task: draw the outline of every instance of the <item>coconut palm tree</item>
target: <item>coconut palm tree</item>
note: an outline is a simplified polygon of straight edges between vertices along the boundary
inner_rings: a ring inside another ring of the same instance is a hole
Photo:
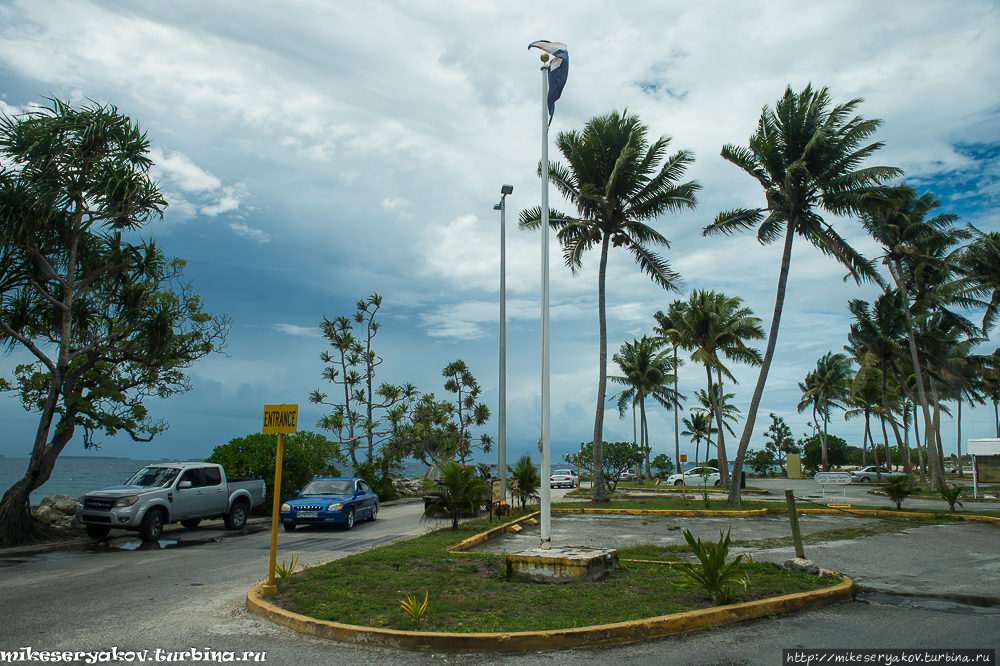
[[[692,410],[690,419],[686,417],[681,420],[685,428],[681,434],[689,437],[696,445],[695,463],[697,463],[701,440],[706,439],[706,453],[705,460],[707,463],[708,457],[708,449],[707,442],[710,441],[712,435],[716,432],[709,415],[703,412]]]
[[[735,393],[724,393],[724,388],[721,382],[712,384],[712,390],[715,394],[714,398],[707,393],[705,389],[698,389],[695,393],[695,398],[699,404],[691,409],[692,411],[705,412],[709,417],[710,421],[715,421],[718,429],[718,423],[732,436],[736,436],[729,422],[736,423],[742,411],[730,402],[735,397]],[[716,405],[722,418],[716,419]],[[720,458],[718,452],[716,457],[720,460],[720,467],[725,457]]]
[[[638,404],[640,413],[640,430],[639,441],[646,449],[646,461],[645,475],[648,480],[652,480],[650,465],[649,433],[646,416],[645,401],[646,397],[650,397],[667,409],[676,404],[675,377],[670,359],[666,352],[658,352],[656,340],[644,335],[641,340],[635,340],[631,343],[624,343],[613,358],[623,374],[609,377],[611,381],[629,387],[618,394],[617,408],[623,418],[628,406]]]
[[[677,391],[677,375],[679,368],[684,362],[678,358],[677,352],[681,337],[680,332],[674,324],[682,319],[685,305],[683,301],[675,300],[669,307],[666,314],[662,311],[658,311],[654,316],[657,323],[653,330],[658,343],[663,346],[669,345],[671,347],[674,372],[674,387],[677,398],[674,404],[673,412],[674,420],[675,450],[675,460],[679,461],[679,451],[680,421],[678,413],[679,409],[679,402],[684,399]]]
[[[594,431],[594,502],[607,502],[608,498],[602,478],[603,427],[607,376],[606,278],[608,254],[610,247],[623,247],[631,253],[639,266],[655,283],[668,290],[679,291],[680,277],[663,258],[651,250],[651,245],[669,247],[669,240],[647,223],[666,213],[696,208],[696,192],[701,188],[697,181],[678,182],[694,159],[692,152],[682,150],[667,156],[670,138],[664,136],[651,143],[647,139],[648,128],[634,115],[612,111],[608,115],[592,118],[581,131],[560,132],[555,143],[568,164],[553,163],[549,165],[549,179],[576,209],[576,216],[566,215],[554,210],[550,212],[550,226],[557,231],[566,264],[575,273],[581,268],[584,252],[600,246],[598,278],[598,311],[600,342],[598,387]],[[537,229],[541,224],[541,208],[537,207],[520,212],[519,225],[521,229]]]
[[[704,365],[707,379],[706,393],[710,401],[714,402],[718,392],[713,388],[713,370],[720,385],[723,375],[735,383],[735,379],[729,370],[722,362],[720,356],[752,365],[760,365],[760,352],[747,346],[746,341],[763,339],[764,335],[759,318],[753,316],[752,310],[742,306],[742,298],[730,297],[714,291],[696,290],[690,296],[680,320],[675,324],[680,336],[680,345],[691,352],[691,360]],[[716,421],[716,431],[719,437],[717,445],[720,475],[723,485],[729,487],[728,463],[724,441],[723,412],[713,403],[712,413]]]
[[[460,464],[451,460],[435,459],[434,463],[440,471],[440,478],[436,481],[425,477],[423,482],[425,494],[435,497],[437,501],[433,503],[426,503],[424,517],[445,516],[451,518],[453,531],[458,529],[458,520],[461,515],[476,514],[484,496],[488,498],[490,490],[485,481],[479,476],[475,467]]]
[[[880,142],[864,144],[875,132],[882,122],[851,115],[862,100],[854,99],[844,104],[833,106],[826,88],[814,91],[810,84],[799,94],[788,88],[773,110],[764,106],[756,131],[749,139],[749,147],[723,146],[721,156],[754,177],[765,191],[766,206],[759,208],[741,208],[723,212],[703,231],[703,235],[729,235],[756,228],[759,243],[770,244],[785,235],[775,303],[767,344],[736,456],[734,474],[740,474],[776,344],[787,281],[794,237],[800,235],[826,254],[831,255],[846,267],[855,281],[882,281],[872,264],[853,249],[821,216],[821,212],[844,216],[856,216],[878,203],[887,190],[884,183],[903,174],[898,168],[873,166],[860,168],[861,163],[883,146]],[[731,504],[739,504],[739,484],[733,484],[728,498]]]
[[[798,385],[803,392],[802,400],[799,404],[799,413],[811,405],[815,419],[817,413],[822,419],[823,427],[821,433],[822,461],[824,471],[829,471],[827,440],[828,426],[831,408],[843,408],[840,403],[849,395],[852,372],[850,359],[845,354],[829,352],[818,360],[816,368],[806,375],[806,380]]]
[[[961,266],[965,273],[975,280],[977,295],[987,297],[989,301],[983,317],[982,327],[984,332],[988,332],[993,326],[1000,311],[1000,232],[996,231],[985,233],[970,224],[968,228],[972,235],[972,242],[966,247],[961,260]]]

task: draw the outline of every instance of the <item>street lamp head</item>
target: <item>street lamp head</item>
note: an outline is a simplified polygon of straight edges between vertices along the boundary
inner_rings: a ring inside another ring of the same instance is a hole
[[[499,204],[495,204],[494,209],[495,210],[501,210],[501,204],[497,203]]]
[[[501,194],[503,195],[507,195],[512,194],[513,190],[513,186],[511,185],[503,185],[501,190]]]

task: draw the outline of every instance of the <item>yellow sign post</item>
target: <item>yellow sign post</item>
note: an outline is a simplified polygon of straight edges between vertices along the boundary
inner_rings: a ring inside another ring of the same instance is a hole
[[[274,492],[272,511],[271,540],[269,564],[268,582],[261,589],[261,596],[269,596],[277,593],[275,582],[276,559],[278,526],[281,500],[280,496],[284,434],[294,434],[297,430],[297,405],[282,404],[278,405],[265,405],[264,409],[262,430],[262,434],[277,434]]]

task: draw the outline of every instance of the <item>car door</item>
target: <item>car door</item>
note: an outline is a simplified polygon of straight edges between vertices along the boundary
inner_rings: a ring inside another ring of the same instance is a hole
[[[202,476],[199,468],[188,468],[179,476],[173,493],[174,497],[172,502],[170,519],[174,521],[187,519],[199,515],[200,507],[204,490],[202,486]],[[181,484],[189,481],[190,487],[181,488]]]
[[[366,518],[371,516],[376,502],[375,495],[365,481],[358,481],[357,484],[359,492],[359,499],[363,507],[362,513]]]
[[[223,482],[221,471],[216,467],[205,467],[201,469],[202,484],[200,497],[201,507],[197,517],[211,518],[224,515],[228,507],[228,498],[227,487]]]

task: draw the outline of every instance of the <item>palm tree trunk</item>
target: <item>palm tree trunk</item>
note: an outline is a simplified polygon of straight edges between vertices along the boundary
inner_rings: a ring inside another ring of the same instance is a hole
[[[874,462],[876,469],[876,479],[880,482],[880,464],[879,460],[878,449],[873,440],[872,442],[872,447]],[[883,413],[880,417],[881,427],[883,433],[883,437],[886,442],[888,441],[887,433],[885,425],[885,417]]]
[[[830,467],[829,462],[827,438],[829,411],[829,406],[824,400],[824,408],[822,413],[823,421],[823,427],[821,435],[822,453],[822,462],[824,471],[829,471]]]
[[[920,483],[927,483],[927,469],[925,453],[923,448],[920,443],[920,437],[918,421],[915,404],[914,407],[914,415],[915,445],[917,449],[920,468]]]
[[[963,400],[960,392],[959,397],[957,411],[957,439],[958,477],[963,478],[963,471],[961,447],[961,409]]]
[[[647,481],[652,481],[650,457],[649,434],[648,424],[644,407],[644,399],[640,403],[640,415],[645,447],[645,476]]]
[[[708,382],[708,394],[719,432],[717,442],[717,452],[718,466],[721,482],[727,489],[729,485],[728,466],[723,436],[723,427],[721,409],[714,389],[710,366],[706,364],[705,366]],[[721,388],[721,380],[719,384]]]
[[[594,482],[593,503],[605,503],[610,501],[605,487],[603,475],[603,432],[604,410],[606,395],[607,369],[607,338],[606,315],[606,274],[610,236],[605,233],[602,240],[601,257],[599,268],[599,332],[600,342],[599,365],[599,379],[595,419],[593,448]]]
[[[786,289],[795,228],[799,219],[796,215],[791,221],[786,222],[786,231],[777,287],[774,310],[766,348],[758,378],[747,414],[747,418],[736,454],[733,472],[735,477],[740,477],[745,456],[755,425],[756,414],[759,407],[770,366],[774,353]],[[740,484],[731,484],[727,502],[731,505],[740,505]]]
[[[866,405],[864,409],[865,423],[865,432],[863,440],[863,444],[862,467],[867,466],[867,451],[868,441],[870,437],[870,413],[868,408]]]
[[[679,443],[679,417],[678,413],[679,407],[678,402],[677,389],[679,377],[677,362],[677,345],[673,344],[674,376],[675,391],[674,406],[674,423],[675,445],[675,462],[679,471],[682,473],[684,471],[680,462]],[[1000,427],[997,431],[1000,432]]]
[[[940,474],[940,480],[932,490],[937,490],[935,489],[944,483],[944,459],[940,423],[940,414],[941,410],[940,401],[940,393],[937,387],[937,382],[933,377],[929,377],[930,386],[934,403],[934,433],[935,449],[937,456],[938,467]]]

